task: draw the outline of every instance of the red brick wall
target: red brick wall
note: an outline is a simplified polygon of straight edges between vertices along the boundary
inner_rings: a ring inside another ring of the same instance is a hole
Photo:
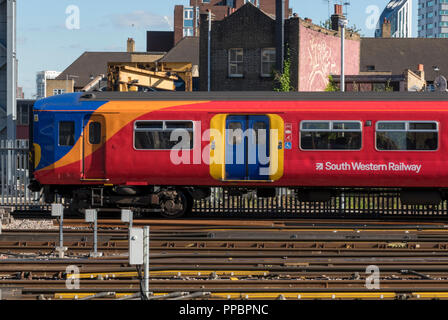
[[[174,45],[178,43],[183,37],[183,14],[184,6],[180,5],[176,5],[174,11]]]
[[[312,30],[300,24],[299,35],[299,91],[324,91],[328,83],[328,77],[330,74],[339,75],[341,71],[340,67],[341,53],[341,41],[340,37],[324,34],[324,33]],[[360,41],[354,40],[345,40],[345,75],[358,75],[360,68]]]
[[[16,128],[16,138],[19,139],[29,139],[29,126],[25,125],[17,125]]]

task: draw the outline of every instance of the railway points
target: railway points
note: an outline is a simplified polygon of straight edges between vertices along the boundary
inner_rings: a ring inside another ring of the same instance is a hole
[[[329,221],[300,219],[290,220],[219,220],[205,219],[185,220],[137,219],[133,221],[134,227],[151,225],[149,281],[150,297],[157,300],[170,299],[230,300],[237,299],[257,300],[262,299],[312,300],[391,299],[448,299],[448,233],[444,222],[425,222],[357,221],[335,220]],[[0,288],[20,288],[20,299],[44,299],[61,300],[86,299],[90,300],[141,299],[142,270],[128,263],[128,228],[118,219],[98,220],[98,248],[105,256],[93,258],[89,255],[93,244],[92,233],[81,219],[64,220],[64,244],[67,248],[66,256],[61,260],[54,249],[59,239],[58,230],[12,230],[6,227],[0,237]],[[370,290],[365,286],[369,276],[365,268],[375,264],[380,270],[380,290]],[[79,290],[67,289],[66,281],[79,281]],[[67,266],[74,266],[80,271],[75,275],[67,274]],[[26,240],[14,241],[17,236]]]

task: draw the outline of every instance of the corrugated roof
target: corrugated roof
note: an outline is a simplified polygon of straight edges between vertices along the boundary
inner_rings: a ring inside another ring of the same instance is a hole
[[[390,71],[394,74],[402,74],[405,69],[417,70],[419,64],[424,64],[425,76],[427,81],[432,81],[439,75],[433,70],[433,66],[437,65],[440,69],[440,75],[448,76],[448,39],[432,38],[362,38],[361,43],[361,60],[360,71],[370,71],[366,66],[374,66],[376,71]]]

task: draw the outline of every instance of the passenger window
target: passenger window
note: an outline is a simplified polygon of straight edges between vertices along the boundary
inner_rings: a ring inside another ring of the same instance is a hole
[[[59,123],[59,146],[73,146],[75,142],[75,125],[73,121],[62,121],[60,122]]]
[[[360,150],[362,145],[362,127],[360,121],[301,121],[300,140],[300,146],[302,150]]]
[[[227,136],[228,134],[228,138],[229,144],[234,145],[238,145],[242,143],[243,139],[242,124],[239,122],[231,122],[228,124],[228,128],[226,131]]]
[[[260,145],[264,145],[266,144],[267,130],[267,126],[265,122],[258,121],[260,122],[254,122],[253,128],[255,132],[255,136],[256,144]]]
[[[97,122],[90,122],[89,127],[89,143],[92,144],[100,144],[101,142],[101,123]]]
[[[376,134],[376,146],[378,150],[383,151],[433,151],[438,149],[438,122],[422,122],[410,121],[394,122],[382,121],[377,123]]]
[[[138,150],[170,150],[193,149],[193,144],[194,140],[193,135],[193,121],[139,121],[135,123],[134,132],[134,147]]]

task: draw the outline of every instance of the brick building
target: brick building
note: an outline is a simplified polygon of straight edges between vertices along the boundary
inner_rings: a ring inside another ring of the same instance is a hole
[[[190,6],[176,5],[174,11],[174,44],[177,44],[183,37],[190,36],[199,36],[199,15],[205,13],[209,10],[213,13],[215,21],[221,20],[228,16],[246,4],[250,3],[267,13],[275,16],[275,12],[276,0],[190,0]],[[291,15],[292,11],[289,7],[289,0],[285,0],[285,18],[287,18]]]
[[[213,21],[211,39],[211,90],[230,91],[272,91],[275,83],[271,72],[275,67],[276,37],[275,32],[276,22],[274,17],[253,5],[248,3],[232,14],[220,21]],[[292,86],[295,91],[323,91],[327,85],[329,74],[340,74],[340,32],[335,30],[329,30],[313,24],[308,18],[304,20],[295,16],[285,20],[285,45],[289,48],[291,64],[291,70],[290,77]],[[355,75],[359,74],[360,66],[360,39],[358,33],[346,32],[346,47],[345,66],[347,74]],[[207,90],[208,76],[208,34],[207,15],[203,14],[201,18],[200,47],[200,90]],[[333,20],[343,17],[341,15],[333,15]]]

